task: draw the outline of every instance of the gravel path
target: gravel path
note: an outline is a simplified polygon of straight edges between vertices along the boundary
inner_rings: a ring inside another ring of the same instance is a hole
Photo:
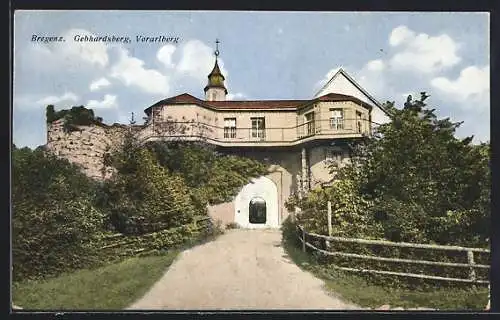
[[[352,304],[344,302],[338,298],[327,294],[323,289],[323,282],[294,264],[286,254],[281,245],[281,230],[229,230],[216,240],[183,252],[162,277],[143,297],[131,305],[128,309],[213,309],[362,309]]]

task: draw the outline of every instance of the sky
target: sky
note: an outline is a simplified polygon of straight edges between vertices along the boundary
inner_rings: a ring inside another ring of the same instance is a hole
[[[91,109],[107,123],[129,123],[133,111],[138,124],[142,123],[144,109],[160,100],[184,93],[203,99],[207,76],[214,64],[215,39],[219,39],[219,64],[226,79],[228,100],[311,99],[340,66],[380,102],[393,101],[401,107],[409,94],[416,97],[425,90],[430,96],[426,101],[439,117],[464,122],[457,132],[458,137],[474,136],[474,143],[490,140],[489,55],[489,13],[443,12],[261,12],[253,11],[23,11],[14,14],[13,141],[19,147],[27,146],[33,148],[46,143],[45,107],[52,103],[57,110],[83,105]],[[129,37],[129,42],[100,43],[75,41],[75,36],[89,36]],[[171,38],[165,42],[137,42],[137,36]],[[44,37],[63,37],[64,42],[44,41]]]

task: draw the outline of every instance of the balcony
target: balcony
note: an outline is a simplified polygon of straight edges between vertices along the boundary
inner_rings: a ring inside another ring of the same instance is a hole
[[[167,140],[198,141],[203,140],[221,146],[291,146],[314,140],[320,140],[342,138],[358,138],[364,135],[369,135],[371,127],[368,120],[352,119],[340,118],[342,119],[331,119],[310,121],[296,126],[284,127],[268,127],[264,128],[246,127],[221,127],[199,122],[181,122],[169,121],[157,122],[146,127],[138,134],[138,138],[143,142],[155,140]]]

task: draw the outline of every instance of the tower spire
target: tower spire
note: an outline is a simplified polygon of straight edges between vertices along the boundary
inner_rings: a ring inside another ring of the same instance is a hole
[[[215,42],[216,44],[216,49],[214,53],[216,58],[216,61],[220,53],[218,47],[218,45],[220,42],[217,38]]]
[[[211,101],[218,101],[225,100],[227,93],[227,89],[224,84],[225,79],[220,70],[218,63],[218,56],[220,55],[219,46],[218,46],[220,42],[219,39],[216,39],[215,44],[216,44],[216,48],[214,52],[215,58],[215,64],[213,69],[208,76],[208,85],[204,88],[206,100]]]

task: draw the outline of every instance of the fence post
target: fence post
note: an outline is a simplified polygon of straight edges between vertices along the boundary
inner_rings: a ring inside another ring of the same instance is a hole
[[[305,229],[306,228],[302,227],[302,240],[303,240],[302,244],[302,248],[303,252],[306,252],[306,234]]]
[[[332,208],[331,201],[328,201],[327,204],[327,211],[328,229],[328,236],[332,236]],[[327,250],[328,249],[330,248],[330,241],[326,240],[325,242]]]
[[[472,265],[470,268],[469,274],[469,278],[473,281],[477,280],[476,279],[476,275],[475,270],[473,266],[474,265],[475,265],[473,253],[473,251],[467,251],[468,264]]]

